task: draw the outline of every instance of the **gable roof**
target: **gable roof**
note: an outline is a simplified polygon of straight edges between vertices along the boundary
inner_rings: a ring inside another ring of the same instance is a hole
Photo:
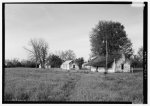
[[[97,56],[97,57],[93,59],[87,64],[85,65],[88,65],[96,67],[98,66],[99,67],[105,67],[106,65],[106,57],[104,56]],[[109,55],[107,59],[107,66],[110,67],[114,61],[115,59],[115,61],[119,60],[122,56],[121,54],[116,54],[114,55]]]
[[[74,60],[68,60],[63,63],[61,64],[68,64],[72,62]]]

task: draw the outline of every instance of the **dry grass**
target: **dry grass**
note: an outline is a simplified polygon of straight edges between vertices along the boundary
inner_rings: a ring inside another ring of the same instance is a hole
[[[105,76],[101,73],[94,73],[86,71],[80,71],[75,72],[68,71],[70,72],[59,70],[61,69],[53,69],[47,70],[49,69],[41,70],[43,69],[21,68],[6,68],[5,71],[5,95],[4,99],[7,101],[130,101],[134,103],[142,103],[143,101],[143,77],[142,72],[136,73],[116,73],[108,74]]]

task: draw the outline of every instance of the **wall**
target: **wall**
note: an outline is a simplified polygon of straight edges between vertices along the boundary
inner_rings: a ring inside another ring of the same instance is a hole
[[[51,66],[50,65],[46,65],[45,68],[51,68]]]
[[[130,72],[130,63],[129,62],[125,62],[124,67],[124,72]]]
[[[116,72],[130,72],[130,62],[129,61],[125,61],[125,57],[123,57],[117,61],[116,64]],[[122,63],[124,65],[124,69],[122,71]]]
[[[94,72],[96,71],[96,67],[91,66],[91,71]]]
[[[109,74],[110,73],[114,73],[116,69],[116,65],[115,60],[112,64],[111,68],[108,69]]]
[[[116,70],[115,68],[116,72],[123,72],[123,70],[121,68],[121,63],[122,65],[125,61],[125,59],[124,55],[122,55],[122,59],[121,57],[117,62],[116,60]]]
[[[89,69],[90,71],[91,68],[92,67],[84,64],[83,63],[82,68]]]
[[[62,64],[61,67],[62,69],[69,70],[69,65],[67,64]]]
[[[98,72],[103,72],[104,73],[105,72],[105,68],[103,67],[98,67]]]
[[[75,63],[70,63],[70,69],[73,69],[78,70],[79,68],[77,64]],[[73,68],[73,65],[75,65],[75,68]]]
[[[98,70],[97,71],[100,72],[105,72],[105,68],[103,67],[98,67]],[[91,70],[92,72],[96,72],[96,71],[96,67],[91,66]]]

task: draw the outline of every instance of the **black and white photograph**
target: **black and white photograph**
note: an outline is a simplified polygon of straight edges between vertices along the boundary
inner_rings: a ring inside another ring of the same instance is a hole
[[[6,2],[3,5],[3,37],[3,71],[2,76],[3,84],[2,96],[3,103],[117,103],[124,104],[128,103],[133,104],[143,104],[147,103],[147,65],[146,61],[147,53],[147,44],[145,44],[147,39],[147,27],[143,27],[147,24],[146,14],[147,16],[147,2],[28,2],[24,3]]]

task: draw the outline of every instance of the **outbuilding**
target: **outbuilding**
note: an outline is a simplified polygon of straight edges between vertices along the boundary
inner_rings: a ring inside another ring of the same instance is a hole
[[[73,69],[74,70],[78,70],[79,68],[79,67],[76,63],[76,62],[72,60],[68,60],[64,62],[63,62],[61,66],[62,69],[69,70]]]
[[[124,58],[126,57],[122,54],[118,54],[114,55],[108,56],[107,61],[107,72],[111,73],[116,72],[130,72],[130,61],[127,59]],[[91,60],[87,65],[86,63],[86,66],[90,66],[90,70],[94,72],[96,71],[99,72],[105,72],[106,68],[106,57],[104,56],[96,56],[95,58]]]

